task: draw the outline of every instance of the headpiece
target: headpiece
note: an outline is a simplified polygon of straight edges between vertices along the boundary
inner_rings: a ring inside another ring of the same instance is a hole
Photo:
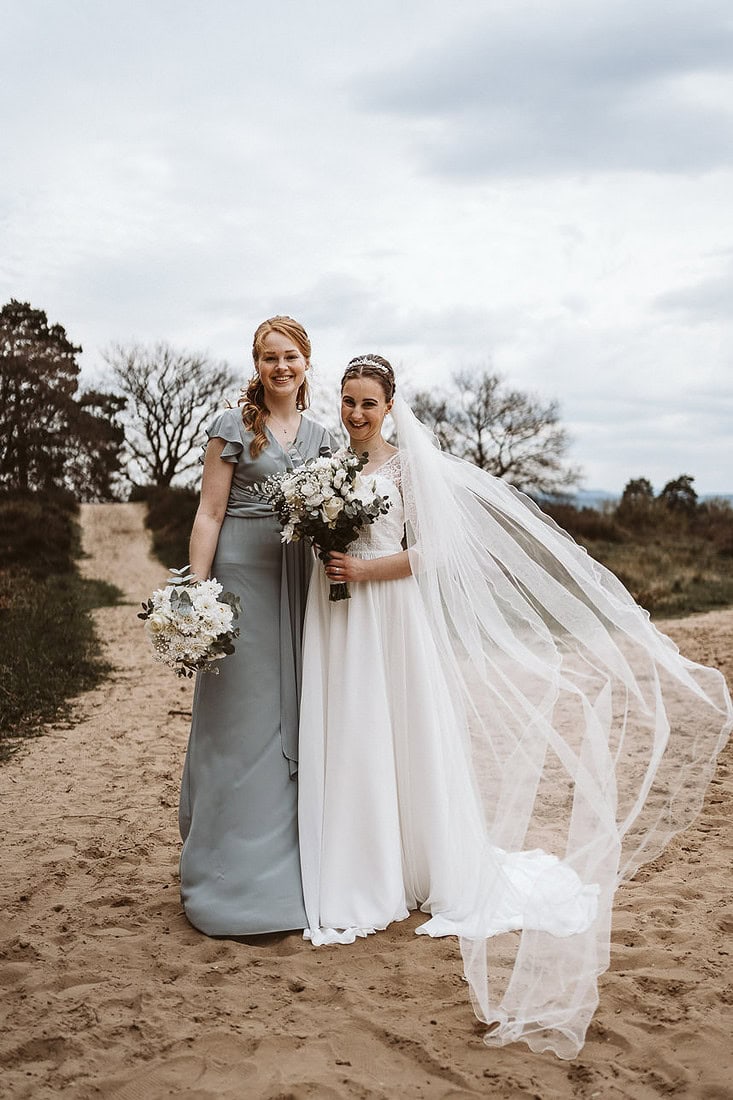
[[[367,355],[358,357],[349,361],[346,371],[353,367],[367,366],[381,371],[393,377],[394,373],[392,368]]]
[[[350,360],[345,369],[342,378],[342,385],[349,376],[350,372],[360,369],[367,369],[383,375],[388,379],[389,387],[388,399],[392,400],[396,390],[396,382],[394,372],[390,364],[381,357],[374,354],[367,353]]]

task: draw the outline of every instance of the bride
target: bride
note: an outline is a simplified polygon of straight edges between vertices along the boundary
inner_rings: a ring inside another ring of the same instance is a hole
[[[421,909],[428,918],[416,931],[429,936],[458,935],[475,1013],[493,1027],[484,1040],[491,1046],[523,1039],[533,1048],[572,1058],[580,1048],[597,1002],[597,977],[608,965],[611,906],[616,885],[649,859],[698,811],[718,753],[733,723],[733,710],[721,673],[686,661],[612,576],[527,499],[505,483],[441,450],[395,392],[394,372],[386,359],[371,354],[351,361],[343,376],[341,414],[353,451],[369,454],[362,476],[374,478],[391,507],[345,554],[333,553],[311,586],[305,620],[299,778],[299,826],[307,937],[316,945],[351,942]],[[348,580],[353,598],[330,603],[328,584]],[[381,429],[388,412],[395,420],[397,447],[386,441]]]

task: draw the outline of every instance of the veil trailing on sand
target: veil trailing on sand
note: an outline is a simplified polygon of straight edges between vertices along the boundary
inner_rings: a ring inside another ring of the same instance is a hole
[[[491,1026],[484,1039],[492,1047],[523,1039],[535,1051],[551,1050],[564,1059],[577,1054],[598,1001],[597,978],[608,967],[612,902],[617,885],[650,859],[697,814],[718,755],[733,725],[733,707],[721,672],[687,661],[609,571],[596,562],[527,497],[473,465],[444,453],[400,397],[392,407],[400,452],[410,558],[459,719],[457,731],[483,811],[487,851],[542,849],[563,861],[587,887],[599,888],[595,920],[583,931],[558,937],[526,926],[521,933],[461,936],[461,950],[476,1015]],[[478,871],[472,903],[476,929],[489,929],[496,870],[493,857]]]

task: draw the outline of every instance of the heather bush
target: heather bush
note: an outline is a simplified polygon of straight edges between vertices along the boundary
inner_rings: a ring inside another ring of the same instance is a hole
[[[677,616],[733,604],[733,509],[725,499],[693,504],[688,491],[681,507],[670,491],[679,484],[689,490],[682,477],[665,488],[672,502],[651,495],[651,487],[644,478],[630,483],[618,506],[602,512],[587,508],[577,509],[568,503],[543,505],[545,510],[598,560],[616,574],[638,603],[656,617]]]
[[[571,504],[562,502],[543,503],[542,510],[551,516],[560,526],[566,530],[578,541],[593,540],[603,540],[609,542],[622,542],[629,536],[618,523],[614,514],[587,507],[577,508]]]
[[[72,570],[75,557],[79,554],[78,516],[79,505],[61,492],[25,494],[5,493],[0,496],[0,569],[23,570],[33,576],[41,578],[54,573],[65,573]]]
[[[28,493],[0,496],[0,760],[8,757],[20,743],[19,739],[39,732],[39,725],[63,714],[68,698],[95,685],[109,669],[99,659],[90,608],[116,602],[120,592],[105,582],[83,580],[74,570],[74,559],[79,555],[78,505],[65,494]]]
[[[188,563],[189,557],[189,540],[191,529],[198,505],[199,495],[195,490],[183,488],[150,488],[143,494],[138,492],[137,499],[146,499],[148,507],[146,521],[146,526],[151,530],[154,551],[159,560],[168,568],[178,568]]]

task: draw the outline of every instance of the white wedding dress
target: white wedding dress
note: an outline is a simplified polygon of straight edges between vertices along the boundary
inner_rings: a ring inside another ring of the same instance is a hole
[[[329,603],[327,577],[320,565],[311,585],[305,621],[299,760],[299,829],[305,906],[309,925],[304,935],[316,945],[344,943],[384,928],[419,908],[432,917],[416,931],[433,936],[453,935],[482,938],[515,929],[534,928],[564,937],[587,928],[595,916],[598,887],[583,884],[572,869],[541,850],[510,854],[490,844],[478,794],[473,787],[466,751],[467,739],[433,640],[415,577],[350,585],[352,599]],[[365,530],[348,552],[363,559],[400,553],[405,526],[399,453],[372,474],[380,494],[390,498],[390,510]]]
[[[307,936],[315,944],[343,943],[386,926],[419,906],[429,918],[417,930],[428,935],[457,934],[474,1011],[487,1024],[486,1045],[525,1041],[535,1051],[551,1050],[564,1059],[577,1055],[598,1001],[598,979],[609,963],[614,891],[695,817],[733,722],[733,704],[721,673],[685,659],[609,571],[596,562],[527,497],[471,464],[444,453],[399,395],[392,409],[399,453],[373,475],[392,505],[351,549],[359,556],[390,555],[407,545],[413,575],[403,580],[351,584],[352,599],[330,604],[326,574],[317,563],[306,610],[299,750],[299,825]]]

